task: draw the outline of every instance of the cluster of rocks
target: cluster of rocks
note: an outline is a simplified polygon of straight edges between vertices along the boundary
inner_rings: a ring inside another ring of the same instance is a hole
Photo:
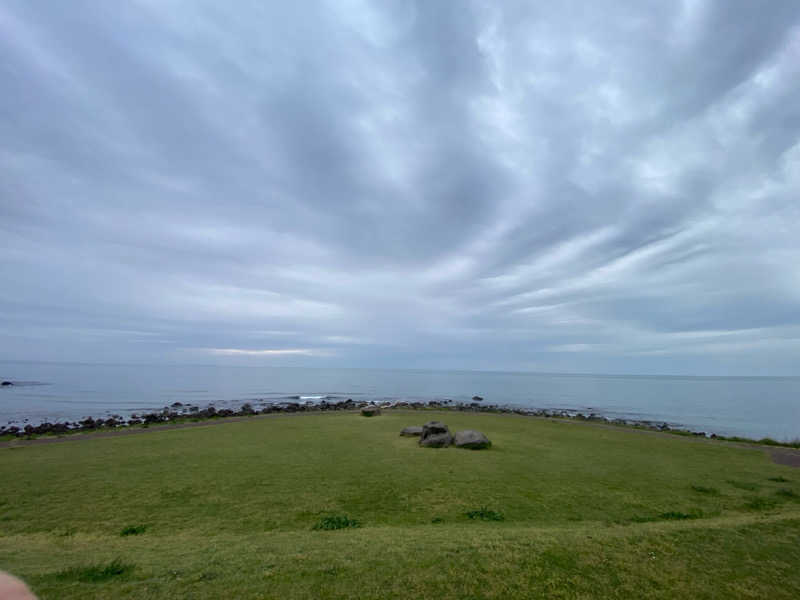
[[[608,418],[593,412],[587,414],[580,412],[561,409],[532,409],[511,407],[496,405],[482,405],[474,402],[469,404],[461,403],[442,408],[464,412],[471,412],[513,414],[525,416],[566,419],[596,422],[624,426],[641,428],[665,432],[677,432],[689,435],[714,438],[721,437],[714,434],[709,434],[703,431],[692,431],[664,422],[615,418]]]
[[[146,425],[186,420],[197,420],[248,416],[260,414],[313,412],[322,411],[352,410],[372,406],[366,400],[357,402],[350,399],[344,401],[311,403],[285,402],[266,405],[259,409],[248,402],[237,409],[217,408],[210,406],[205,408],[177,402],[159,411],[131,415],[126,419],[118,415],[101,418],[87,417],[78,421],[67,421],[55,423],[45,422],[35,425],[29,424],[0,426],[0,436],[9,435],[19,437],[48,434],[63,434],[72,432],[93,431],[100,429],[113,429],[129,426]]]
[[[468,412],[515,414],[525,416],[572,419],[643,428],[660,431],[669,431],[698,436],[717,437],[703,432],[690,431],[664,423],[618,419],[610,419],[594,413],[584,414],[575,411],[542,409],[529,409],[480,403],[484,399],[476,395],[471,403],[455,403],[451,400],[432,401],[371,402],[349,399],[340,401],[300,402],[291,401],[265,404],[259,408],[247,403],[237,409],[217,408],[210,406],[205,408],[176,402],[160,411],[131,415],[127,419],[117,415],[100,418],[88,417],[79,421],[51,423],[0,426],[0,436],[9,435],[20,437],[45,434],[60,434],[77,431],[91,431],[103,428],[108,429],[137,425],[145,425],[184,420],[197,420],[244,416],[260,414],[361,410],[365,416],[378,416],[385,408],[400,408],[418,410],[432,409]],[[403,434],[422,436],[422,427],[418,433]]]
[[[447,425],[439,421],[430,421],[421,427],[414,426],[406,427],[400,432],[401,436],[411,437],[420,436],[419,445],[425,447],[443,448],[452,445],[462,448],[473,449],[483,449],[491,447],[491,442],[483,433],[473,430],[467,430],[459,431],[452,435]]]

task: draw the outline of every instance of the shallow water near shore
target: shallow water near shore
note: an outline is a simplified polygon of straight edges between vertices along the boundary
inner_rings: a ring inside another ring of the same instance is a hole
[[[719,434],[786,440],[800,438],[800,377],[709,377],[582,375],[494,372],[210,366],[106,365],[0,362],[0,377],[16,384],[0,389],[0,424],[52,422],[154,411],[177,402],[203,407],[238,408],[244,403],[317,402],[323,400],[438,401],[470,402],[474,394],[483,397],[483,403],[529,408],[564,410],[607,417],[656,422]]]

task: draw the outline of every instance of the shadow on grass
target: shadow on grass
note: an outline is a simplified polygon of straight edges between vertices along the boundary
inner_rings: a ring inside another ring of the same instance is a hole
[[[770,498],[762,497],[756,497],[745,504],[745,508],[749,510],[768,510],[774,508],[778,505],[778,500]]]
[[[141,524],[139,525],[131,525],[126,527],[121,530],[120,535],[123,536],[138,535],[143,534],[146,530],[148,526]]]
[[[120,559],[116,559],[106,564],[98,564],[82,567],[74,567],[57,572],[54,576],[56,580],[65,581],[73,581],[93,583],[106,581],[110,579],[130,573],[134,569],[134,565],[122,562]]]
[[[503,521],[504,517],[503,514],[493,510],[491,510],[484,506],[478,509],[467,512],[466,515],[469,519],[475,520],[492,521]]]
[[[708,487],[697,485],[692,485],[691,488],[693,491],[704,494],[717,496],[720,495],[720,491],[717,489],[712,487]]]
[[[785,488],[780,488],[775,493],[778,497],[791,500],[796,500],[794,501],[800,500],[800,496],[792,490]]]
[[[686,520],[703,518],[704,514],[702,510],[696,510],[696,511],[689,513],[678,511],[667,511],[655,516],[646,516],[634,517],[630,519],[632,522],[641,523],[671,520]]]
[[[321,519],[312,527],[312,530],[336,530],[350,528],[357,528],[361,526],[361,524],[357,519],[352,519],[345,515],[338,515],[336,516],[328,516]]]
[[[760,487],[759,485],[754,483],[731,480],[727,480],[726,483],[736,488],[748,491],[757,491]]]

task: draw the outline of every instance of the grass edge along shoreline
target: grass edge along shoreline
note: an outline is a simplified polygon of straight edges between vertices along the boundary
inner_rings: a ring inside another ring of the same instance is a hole
[[[586,414],[578,411],[515,408],[498,405],[483,405],[476,403],[454,403],[450,401],[404,402],[369,402],[349,399],[345,401],[310,403],[286,402],[267,405],[259,411],[249,403],[243,404],[238,410],[228,409],[215,409],[212,405],[204,409],[177,403],[154,412],[133,415],[126,420],[118,416],[97,419],[90,417],[75,422],[43,423],[36,425],[0,427],[0,445],[17,439],[32,440],[98,432],[121,431],[173,425],[187,425],[218,421],[222,419],[250,417],[281,414],[316,413],[340,411],[355,411],[368,406],[377,406],[383,409],[404,409],[416,411],[443,411],[502,414],[592,423],[629,429],[664,433],[681,436],[778,448],[800,449],[800,438],[784,441],[768,437],[758,439],[741,436],[729,436],[672,426],[665,422],[658,423],[650,421],[623,419],[612,419],[593,413]]]

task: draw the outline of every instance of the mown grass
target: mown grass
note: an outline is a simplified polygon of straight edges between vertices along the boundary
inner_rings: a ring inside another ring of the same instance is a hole
[[[800,492],[789,467],[772,464],[764,452],[628,430],[510,416],[394,411],[369,420],[352,413],[282,416],[197,428],[0,450],[0,566],[26,579],[41,598],[353,598],[710,597],[791,598],[800,596],[800,507],[793,494]],[[426,450],[398,431],[434,416],[456,429],[483,430],[494,442],[490,451]],[[315,524],[347,518],[362,525],[328,533],[314,528]],[[125,569],[106,578],[89,576],[115,564]],[[146,535],[120,535],[124,529],[146,523]],[[502,515],[503,520],[470,518],[470,513]]]

